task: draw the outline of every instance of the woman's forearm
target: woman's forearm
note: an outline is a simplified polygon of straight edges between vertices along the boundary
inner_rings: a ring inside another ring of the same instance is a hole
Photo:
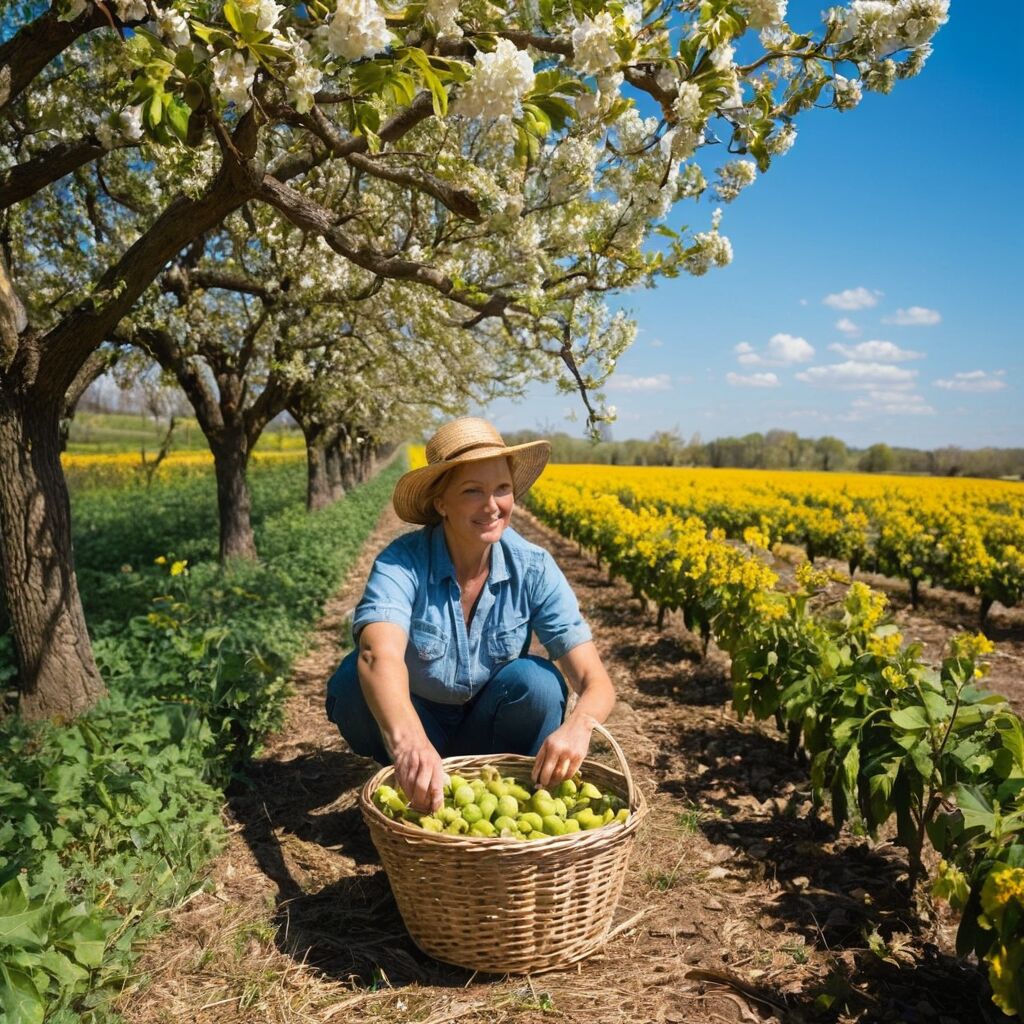
[[[410,696],[408,670],[403,658],[388,652],[378,652],[363,649],[360,653],[357,664],[360,685],[368,706],[379,726],[384,744],[392,758],[404,747],[420,745],[428,741],[420,719],[412,703]]]
[[[594,724],[603,724],[607,719],[615,703],[614,688],[605,673],[604,678],[586,679],[582,681],[578,699],[568,719],[573,724],[585,724],[592,729]]]

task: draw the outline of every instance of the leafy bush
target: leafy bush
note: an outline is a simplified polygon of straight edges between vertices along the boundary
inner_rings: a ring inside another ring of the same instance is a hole
[[[194,890],[202,867],[224,838],[218,813],[224,784],[282,721],[287,676],[310,628],[371,530],[401,468],[397,463],[342,501],[310,516],[304,509],[302,467],[284,465],[253,474],[254,526],[262,561],[223,570],[215,563],[216,536],[196,537],[190,531],[216,524],[213,480],[182,480],[180,488],[156,486],[148,492],[88,491],[74,507],[83,596],[98,662],[112,694],[71,726],[29,725],[12,716],[0,720],[0,1019],[6,1024],[97,1022],[106,1018],[104,1007],[127,973],[138,941],[159,927],[155,909],[176,904]]]

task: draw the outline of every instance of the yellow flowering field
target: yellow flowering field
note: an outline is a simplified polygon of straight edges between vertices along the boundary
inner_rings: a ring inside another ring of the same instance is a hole
[[[579,501],[590,502],[595,495],[611,495],[626,508],[648,508],[684,517],[698,517],[709,529],[719,529],[730,539],[742,539],[746,530],[757,528],[764,548],[780,542],[802,546],[812,560],[819,556],[846,560],[851,572],[864,568],[908,580],[915,605],[921,581],[979,595],[981,621],[995,600],[1012,607],[1024,598],[1024,488],[1018,483],[989,480],[893,477],[876,475],[589,465],[551,465],[533,491],[537,498],[558,485],[573,487]]]
[[[98,486],[126,486],[146,482],[146,468],[138,453],[128,452],[109,454],[78,454],[65,452],[60,459],[69,485],[73,490]],[[173,451],[163,459],[153,472],[152,481],[165,481],[209,473],[213,468],[213,457],[210,451]],[[250,464],[256,466],[305,460],[305,448],[256,450],[251,457]]]

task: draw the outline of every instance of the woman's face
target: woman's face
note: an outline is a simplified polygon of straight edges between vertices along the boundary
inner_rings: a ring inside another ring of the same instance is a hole
[[[508,525],[514,503],[513,482],[507,459],[502,456],[461,465],[453,470],[447,485],[434,504],[442,515],[452,539],[473,545],[497,542]]]

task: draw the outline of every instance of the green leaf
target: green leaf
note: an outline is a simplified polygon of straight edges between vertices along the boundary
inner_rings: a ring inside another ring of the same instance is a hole
[[[909,731],[929,728],[929,722],[922,707],[916,705],[891,711],[890,718],[897,727]]]
[[[223,7],[223,13],[226,20],[234,31],[241,34],[243,31],[243,22],[242,15],[234,1],[235,0],[226,0]]]
[[[0,979],[4,982],[0,986],[0,1007],[4,1012],[4,1024],[42,1024],[45,1012],[45,1001],[28,973],[0,962]]]
[[[956,802],[963,816],[965,828],[980,827],[988,831],[992,830],[995,824],[995,815],[992,807],[981,788],[962,785],[956,787]]]
[[[432,66],[428,57],[419,47],[409,47],[406,52],[409,58],[417,67],[420,72],[423,83],[431,92],[434,112],[437,117],[445,117],[448,109],[448,96],[443,84]]]
[[[941,694],[928,690],[923,692],[922,696],[927,715],[932,723],[936,723],[946,721],[952,713],[952,707]]]
[[[176,96],[171,96],[166,106],[167,124],[176,136],[183,141],[186,139],[189,119],[191,114],[191,108]]]
[[[25,884],[20,876],[11,879],[0,888],[0,945],[5,944],[15,946],[41,947],[46,944],[50,911],[46,904],[29,900],[24,888]]]

